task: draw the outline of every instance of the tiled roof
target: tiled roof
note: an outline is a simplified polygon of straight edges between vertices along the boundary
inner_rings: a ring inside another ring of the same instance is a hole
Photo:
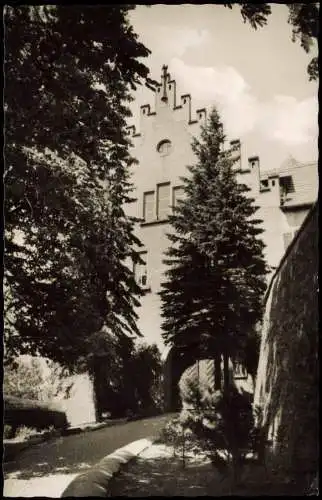
[[[308,204],[312,204],[317,200],[318,194],[318,173],[317,162],[300,163],[293,158],[289,158],[281,165],[279,169],[276,169],[265,172],[261,175],[261,180],[270,177],[279,177],[280,179],[284,177],[291,176],[294,184],[294,192],[286,194],[288,195],[283,205],[283,208],[293,207]]]

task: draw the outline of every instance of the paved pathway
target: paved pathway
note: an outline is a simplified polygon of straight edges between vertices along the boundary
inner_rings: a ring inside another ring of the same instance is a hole
[[[42,496],[58,497],[70,481],[79,473],[91,467],[105,456],[111,453],[116,449],[141,438],[157,436],[164,423],[170,419],[172,415],[165,415],[121,424],[115,426],[64,437],[56,438],[46,443],[42,443],[22,452],[14,463],[4,465],[4,496]]]

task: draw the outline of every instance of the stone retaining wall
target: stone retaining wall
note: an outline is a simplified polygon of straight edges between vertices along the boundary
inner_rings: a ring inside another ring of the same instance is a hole
[[[317,468],[318,454],[318,400],[319,388],[318,373],[319,369],[318,358],[318,204],[316,204],[308,215],[295,239],[282,260],[272,280],[266,296],[266,308],[263,325],[261,348],[254,399],[254,403],[263,409],[263,422],[273,443],[273,454],[292,477],[306,474]]]

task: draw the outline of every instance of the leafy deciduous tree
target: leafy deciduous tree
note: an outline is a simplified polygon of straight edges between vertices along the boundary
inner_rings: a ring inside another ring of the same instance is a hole
[[[127,12],[134,7],[129,5],[93,6],[23,6],[7,7],[5,15],[5,267],[5,338],[6,360],[20,353],[40,354],[70,367],[78,365],[92,350],[92,334],[101,330],[104,323],[116,335],[139,335],[134,309],[141,293],[125,260],[140,260],[135,248],[141,244],[133,235],[134,219],[126,216],[122,207],[132,199],[130,173],[134,160],[129,153],[129,143],[126,134],[126,119],[130,113],[131,89],[144,82],[149,86],[148,69],[140,60],[150,53],[139,41],[127,19]]]
[[[307,3],[299,3],[285,4],[289,10],[288,23],[292,25],[292,42],[299,40],[302,47],[309,54],[313,41],[318,39],[319,31],[319,3],[315,2],[309,2]],[[271,12],[271,5],[266,3],[247,3],[235,2],[240,5],[242,15],[244,22],[249,22],[254,29],[267,25],[267,19]],[[313,57],[309,64],[307,69],[310,80],[317,80],[319,76],[318,57]],[[234,3],[224,4],[228,8],[232,9]]]

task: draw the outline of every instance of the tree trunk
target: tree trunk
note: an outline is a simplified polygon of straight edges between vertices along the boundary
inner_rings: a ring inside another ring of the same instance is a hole
[[[234,488],[240,484],[241,478],[241,471],[242,473],[241,464],[241,457],[239,451],[234,449],[232,452],[232,462],[233,482],[233,486]]]
[[[229,358],[227,353],[224,353],[223,358],[224,363],[223,370],[224,388],[223,386],[224,392],[226,392],[228,391],[229,383]]]
[[[214,357],[214,381],[215,391],[221,390],[221,355],[217,353],[216,353]]]
[[[101,420],[102,415],[101,398],[101,389],[100,364],[98,359],[95,359],[93,365],[92,375],[93,383],[94,401],[96,422],[100,422]]]

